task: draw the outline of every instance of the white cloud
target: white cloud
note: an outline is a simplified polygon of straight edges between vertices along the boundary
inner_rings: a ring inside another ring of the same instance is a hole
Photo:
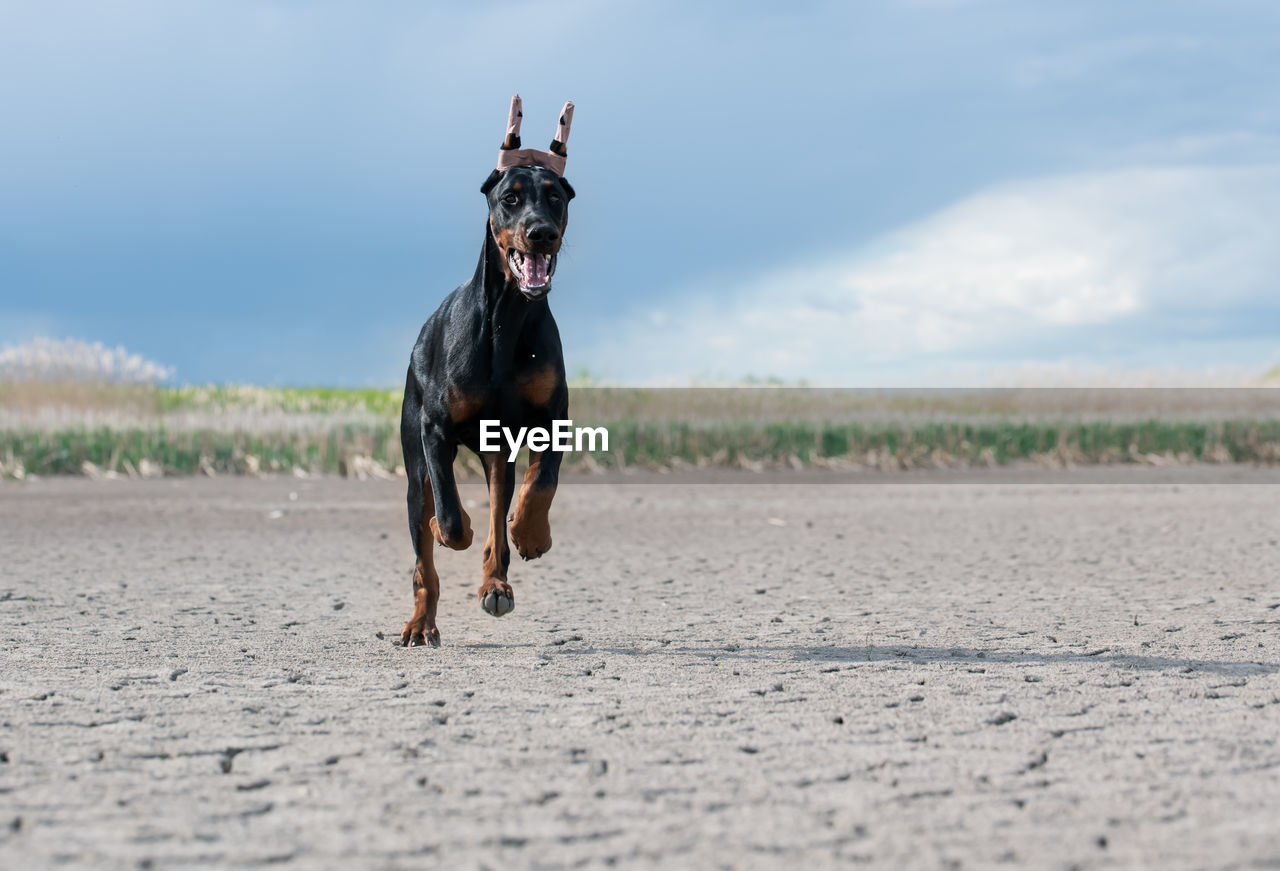
[[[1108,355],[1140,349],[1149,356],[1125,357],[1130,365],[1185,366],[1159,356],[1191,335],[1220,347],[1243,322],[1255,343],[1259,336],[1253,313],[1276,312],[1280,251],[1273,238],[1280,219],[1280,166],[1144,168],[1054,177],[1001,185],[976,194],[866,246],[829,254],[815,263],[774,270],[748,281],[706,283],[689,291],[678,311],[650,311],[631,317],[620,341],[587,356],[614,366],[606,375],[625,380],[678,380],[692,376],[771,375],[833,385],[892,381],[894,371],[930,371],[938,378],[1072,356],[1105,366]],[[1269,339],[1280,349],[1280,324],[1272,323]]]
[[[121,346],[109,348],[98,342],[91,343],[74,339],[55,340],[40,337],[20,346],[0,348],[0,381],[66,381],[132,383],[154,383],[172,379],[174,369],[129,352]]]

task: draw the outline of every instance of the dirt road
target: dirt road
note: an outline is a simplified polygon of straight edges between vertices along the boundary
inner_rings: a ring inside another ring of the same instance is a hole
[[[442,649],[392,647],[410,607],[410,558],[401,483],[304,480],[41,481],[0,487],[0,866],[157,868],[275,864],[340,868],[818,868],[860,864],[891,868],[969,868],[1005,863],[1034,868],[1277,868],[1280,856],[1280,475],[1243,470],[1174,485],[1154,471],[1129,473],[1125,485],[1099,486],[1096,474],[893,478],[870,484],[818,484],[811,478],[721,476],[713,485],[655,476],[624,483],[567,482],[553,509],[554,550],[539,563],[515,563],[516,612],[496,621],[477,606],[480,552],[440,552]],[[463,488],[483,538],[483,490]]]

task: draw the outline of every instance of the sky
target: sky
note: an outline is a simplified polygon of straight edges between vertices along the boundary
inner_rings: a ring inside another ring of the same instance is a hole
[[[1013,0],[869,0],[857,3],[419,3],[0,0],[0,347],[43,336],[104,342],[174,368],[176,382],[397,386],[422,321],[476,266],[487,212],[479,187],[494,163],[512,93],[523,95],[525,144],[545,148],[564,99],[576,103],[566,176],[577,190],[551,299],[570,369],[610,382],[680,384],[769,377],[843,386],[951,386],[1040,372],[1136,370],[1264,372],[1280,362],[1280,5],[1268,0],[1030,3]]]

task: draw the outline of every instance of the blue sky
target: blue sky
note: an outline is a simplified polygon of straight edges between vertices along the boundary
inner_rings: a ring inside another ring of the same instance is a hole
[[[857,3],[509,3],[143,2],[0,2],[0,345],[43,335],[116,343],[177,369],[177,380],[292,384],[397,385],[421,321],[475,267],[486,214],[478,187],[492,166],[512,92],[525,97],[525,140],[543,148],[563,99],[577,102],[567,176],[579,191],[552,299],[570,365],[618,381],[674,383],[768,375],[843,385],[981,382],[1001,373],[1086,368],[1262,371],[1280,362],[1280,102],[1280,5],[1268,1],[1027,3],[998,0],[892,0]]]

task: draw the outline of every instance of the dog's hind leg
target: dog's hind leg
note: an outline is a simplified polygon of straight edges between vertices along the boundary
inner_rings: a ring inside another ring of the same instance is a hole
[[[427,478],[426,461],[422,447],[421,412],[421,398],[412,371],[410,371],[402,408],[401,443],[407,479],[407,503],[409,527],[416,560],[412,582],[414,601],[413,614],[402,631],[401,642],[403,646],[439,645],[439,631],[436,625],[436,613],[439,596],[439,581],[433,563],[432,542],[429,534],[425,532],[426,522],[434,512],[431,484]]]
[[[506,578],[510,560],[506,519],[514,491],[514,464],[509,462],[499,453],[482,455],[489,487],[490,515],[490,528],[484,551],[483,580],[477,594],[484,610],[494,616],[502,616],[514,609],[514,593]]]
[[[401,642],[404,646],[428,645],[438,648],[440,635],[435,621],[440,591],[438,577],[433,562],[433,541],[427,523],[435,511],[431,484],[426,475],[425,459],[412,439],[404,439],[406,471],[408,481],[407,496],[408,518],[416,559],[412,583],[414,599],[413,614],[402,631]]]

